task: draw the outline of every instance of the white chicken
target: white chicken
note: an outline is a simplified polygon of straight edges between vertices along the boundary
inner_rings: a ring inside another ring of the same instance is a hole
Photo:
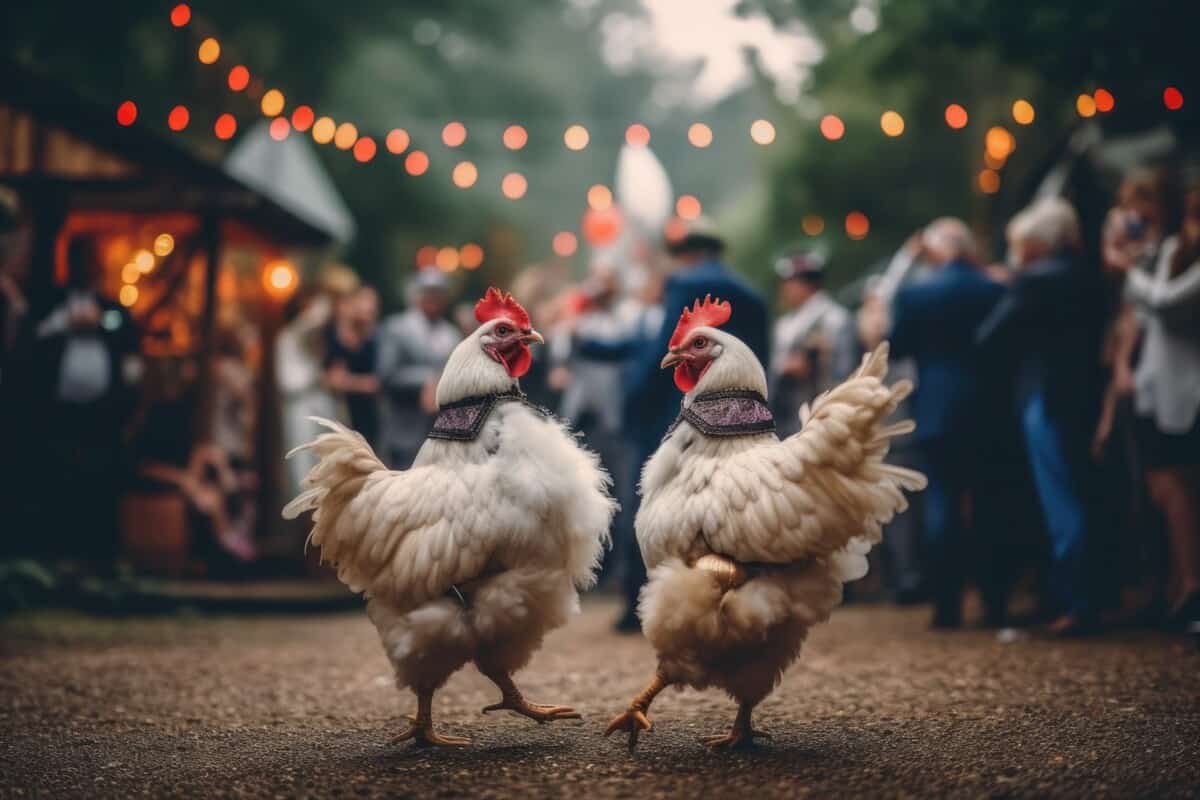
[[[441,411],[411,470],[389,471],[359,434],[328,420],[319,421],[331,430],[305,446],[320,459],[307,476],[303,491],[283,509],[288,519],[312,509],[311,541],[336,568],[339,579],[368,598],[367,611],[380,636],[400,689],[410,688],[417,696],[417,713],[399,739],[426,745],[462,746],[470,740],[436,733],[432,719],[432,695],[461,667],[470,661],[501,690],[501,701],[483,710],[507,709],[541,722],[580,717],[571,707],[528,703],[510,676],[527,663],[548,631],[562,625],[578,608],[578,590],[592,585],[616,505],[609,494],[610,481],[597,460],[562,424],[525,400],[517,381],[531,366],[530,342],[543,342],[522,306],[493,287],[475,307],[479,328],[456,347],[446,365],[435,394]]]
[[[912,387],[905,381],[886,387],[887,344],[867,355],[854,375],[801,410],[802,430],[780,442],[765,401],[766,383],[763,367],[743,341],[718,329],[731,315],[730,303],[706,299],[683,311],[661,366],[675,366],[675,384],[685,393],[680,417],[642,472],[642,503],[635,521],[638,541],[650,573],[638,604],[644,632],[658,654],[656,678],[605,731],[627,730],[631,748],[651,723],[646,715],[653,698],[668,685],[722,688],[740,704],[731,731],[701,740],[711,747],[744,746],[763,734],[751,727],[751,712],[777,685],[812,626],[825,620],[841,601],[843,584],[866,575],[869,546],[881,539],[881,525],[907,506],[902,489],[919,490],[926,486],[923,474],[882,463],[891,438],[914,429],[912,421],[884,424]]]

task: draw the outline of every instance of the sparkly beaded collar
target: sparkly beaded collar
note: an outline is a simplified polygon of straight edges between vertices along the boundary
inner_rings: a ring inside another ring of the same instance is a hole
[[[532,403],[519,387],[514,387],[506,392],[468,397],[442,406],[428,435],[428,438],[464,441],[472,441],[477,437],[493,409],[501,403],[513,401],[520,402],[544,416],[551,416],[549,411]]]
[[[683,409],[671,428],[672,431],[684,419],[705,436],[733,436],[757,434],[776,430],[774,420],[764,397],[756,391],[748,389],[731,389],[703,394],[695,397],[689,405]]]

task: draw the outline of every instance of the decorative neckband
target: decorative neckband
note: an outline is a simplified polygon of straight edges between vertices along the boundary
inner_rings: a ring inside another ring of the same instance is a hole
[[[763,395],[751,389],[730,389],[703,394],[696,397],[684,408],[672,426],[671,431],[685,420],[705,436],[734,436],[758,434],[774,431],[775,427],[773,416]]]
[[[449,440],[468,441],[475,440],[494,408],[501,403],[513,401],[522,403],[544,416],[552,416],[549,411],[531,402],[518,386],[501,393],[467,397],[441,407],[432,427],[428,434],[429,438]]]

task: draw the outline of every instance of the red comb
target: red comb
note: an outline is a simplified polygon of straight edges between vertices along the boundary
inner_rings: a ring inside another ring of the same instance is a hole
[[[522,330],[527,330],[531,328],[531,322],[528,313],[510,294],[501,292],[494,287],[490,287],[482,298],[476,303],[474,311],[476,319],[481,324],[500,317],[506,317]]]
[[[725,323],[730,319],[732,311],[731,304],[727,301],[713,300],[710,295],[706,295],[703,302],[697,299],[690,310],[686,306],[682,312],[674,332],[669,342],[669,349],[675,349],[681,345],[693,329],[703,326],[718,327]]]

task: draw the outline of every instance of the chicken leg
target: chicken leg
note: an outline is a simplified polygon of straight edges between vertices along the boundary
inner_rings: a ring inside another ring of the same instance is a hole
[[[417,690],[418,710],[416,716],[408,715],[413,724],[393,740],[398,743],[412,739],[416,745],[424,747],[431,746],[462,747],[471,743],[468,738],[439,734],[433,729],[432,716],[432,704],[433,690]]]
[[[752,729],[751,720],[753,705],[744,702],[739,705],[738,713],[729,732],[725,734],[720,734],[701,738],[701,743],[713,749],[748,747],[752,745],[756,737],[771,739],[770,734]]]
[[[508,672],[501,670],[493,670],[477,662],[480,671],[501,690],[502,696],[501,702],[489,705],[482,709],[482,713],[488,713],[499,710],[510,710],[534,720],[541,724],[552,721],[567,719],[580,719],[581,715],[570,707],[532,703],[526,700],[516,686]]]
[[[643,730],[651,730],[653,726],[652,722],[646,715],[652,702],[659,693],[671,683],[660,674],[656,674],[653,680],[647,686],[631,703],[629,709],[615,717],[604,732],[605,738],[617,730],[625,730],[629,732],[629,746],[631,750],[636,746],[639,733]]]

